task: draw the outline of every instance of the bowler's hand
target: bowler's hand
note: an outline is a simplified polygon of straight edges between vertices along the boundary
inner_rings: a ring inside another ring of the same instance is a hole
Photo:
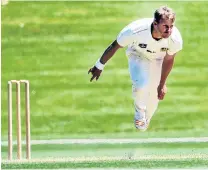
[[[88,72],[88,74],[91,73],[92,75],[91,79],[89,80],[92,81],[95,77],[97,81],[98,80],[102,72],[102,70],[100,70],[96,67],[95,66],[91,68],[90,68]]]
[[[159,100],[163,100],[166,93],[167,93],[167,89],[166,85],[161,86],[163,85],[159,85],[157,89],[158,94],[158,98]]]

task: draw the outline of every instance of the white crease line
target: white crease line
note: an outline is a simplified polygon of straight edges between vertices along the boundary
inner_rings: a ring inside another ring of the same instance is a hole
[[[152,143],[192,143],[190,142],[197,143],[208,142],[208,137],[188,137],[186,138],[143,138],[139,139],[131,138],[133,139],[128,138],[124,139],[85,139],[57,139],[39,140],[32,140],[31,143],[32,145],[49,144],[133,144]],[[6,141],[2,141],[1,146],[7,146],[8,144],[8,142]],[[13,144],[16,145],[16,141],[13,141]],[[22,141],[22,144],[25,144],[25,141]]]
[[[208,154],[186,154],[182,155],[149,155],[136,157],[130,158],[126,156],[122,157],[115,157],[111,156],[111,157],[106,156],[100,157],[93,157],[95,156],[89,157],[81,157],[71,158],[72,157],[59,158],[61,157],[55,158],[56,157],[38,159],[24,160],[26,159],[20,160],[14,160],[10,161],[6,160],[2,160],[2,163],[7,163],[5,164],[14,163],[36,163],[34,162],[42,163],[40,162],[46,163],[67,162],[77,163],[80,162],[94,162],[107,161],[111,162],[112,161],[131,161],[150,160],[157,160],[161,161],[166,160],[178,160],[197,159],[203,159],[207,160],[208,158]]]

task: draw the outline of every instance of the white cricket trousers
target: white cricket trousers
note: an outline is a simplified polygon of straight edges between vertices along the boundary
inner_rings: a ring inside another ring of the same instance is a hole
[[[132,82],[132,90],[135,108],[135,111],[140,110],[144,111],[146,121],[150,121],[153,115],[157,108],[159,100],[158,101],[157,92],[157,88],[159,84],[161,76],[161,72],[163,59],[148,60],[148,59],[132,55],[128,56],[129,68],[130,75]]]

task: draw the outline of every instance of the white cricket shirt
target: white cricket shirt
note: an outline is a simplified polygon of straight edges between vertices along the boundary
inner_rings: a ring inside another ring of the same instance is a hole
[[[143,19],[137,20],[133,22],[128,25],[121,31],[117,37],[117,41],[119,45],[123,47],[128,46],[126,53],[129,57],[129,55],[134,55],[147,58],[151,60],[153,59],[162,58],[168,53],[169,55],[173,55],[174,54],[182,49],[182,45],[183,43],[181,35],[178,29],[174,26],[172,32],[172,33],[168,38],[164,38],[159,40],[158,41],[153,38],[151,32],[151,25],[153,21],[153,18],[145,18]]]

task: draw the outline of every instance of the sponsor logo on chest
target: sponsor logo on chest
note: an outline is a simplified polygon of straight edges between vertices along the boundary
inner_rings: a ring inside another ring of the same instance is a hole
[[[155,53],[157,52],[153,51],[147,49],[147,52],[151,53]]]
[[[163,47],[163,49],[162,47],[160,51],[162,52],[165,52],[169,50],[169,48]]]
[[[138,46],[141,48],[146,48],[147,46],[147,44],[143,44],[141,42]]]
[[[141,43],[137,45],[141,48],[147,48],[147,44]],[[166,47],[162,47],[160,50],[161,52],[165,52],[169,50],[170,49]],[[155,51],[147,49],[146,51],[149,53],[157,53]]]

